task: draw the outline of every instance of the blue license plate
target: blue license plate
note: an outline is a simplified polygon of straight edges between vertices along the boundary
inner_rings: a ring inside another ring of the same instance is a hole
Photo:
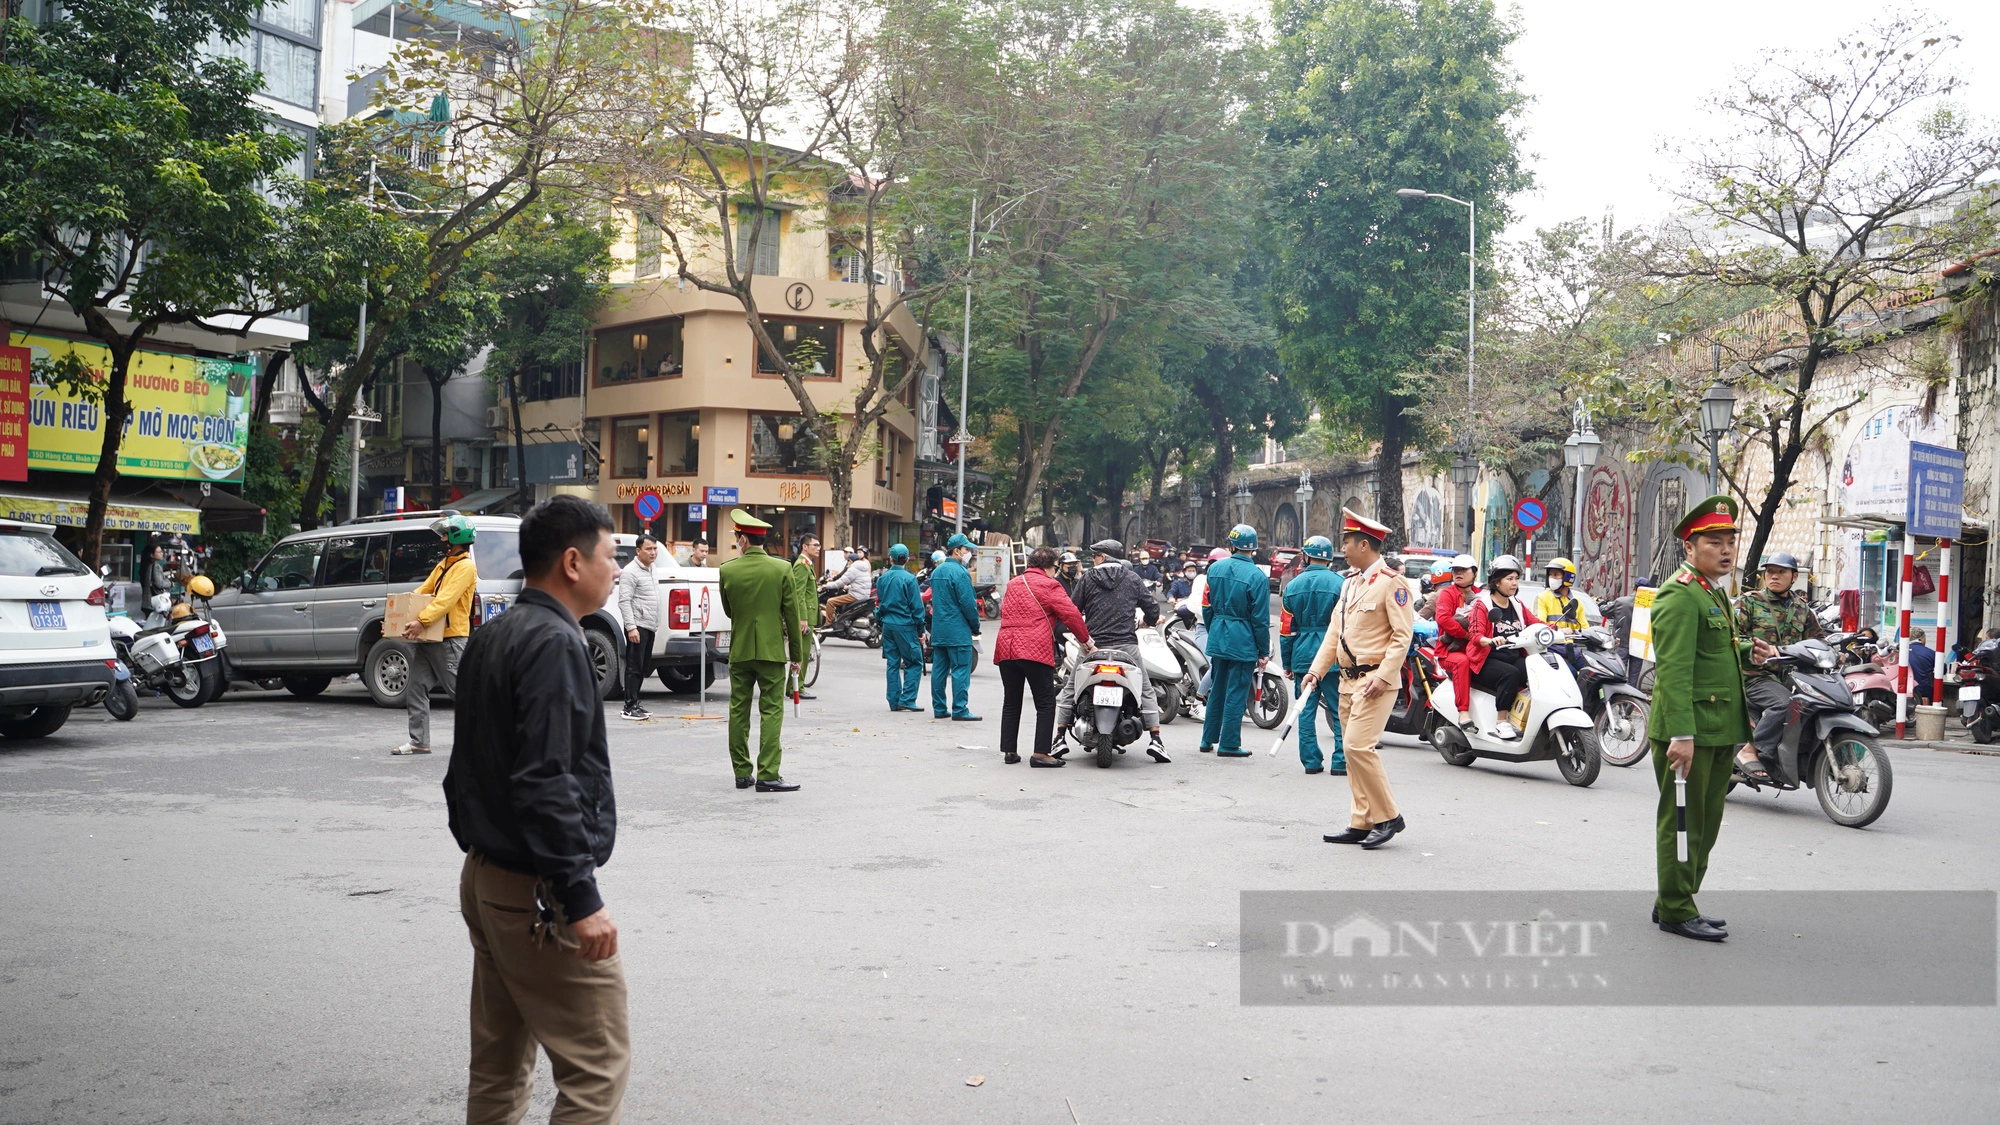
[[[31,627],[36,630],[67,629],[61,603],[49,601],[29,601]]]
[[[500,602],[491,602],[487,604],[485,614],[486,620],[492,620],[500,616],[506,611],[507,607],[506,603]]]
[[[204,654],[212,652],[214,647],[212,638],[206,635],[193,637],[193,642],[197,651]]]

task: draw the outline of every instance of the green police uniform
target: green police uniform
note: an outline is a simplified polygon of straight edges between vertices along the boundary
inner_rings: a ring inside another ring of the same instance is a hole
[[[759,541],[770,525],[739,510],[731,511],[732,522],[754,540],[741,556],[724,563],[719,570],[720,597],[731,624],[728,748],[737,779],[750,778],[752,770],[748,747],[752,690],[758,693],[760,746],[755,775],[758,782],[773,782],[781,778],[781,737],[787,665],[801,658],[799,618],[790,569],[782,560],[769,555]]]
[[[790,577],[792,594],[804,643],[801,649],[801,653],[810,654],[810,635],[821,623],[821,605],[818,599],[818,575],[816,566],[802,554],[793,563]]]
[[[1648,732],[1659,795],[1656,823],[1658,890],[1656,909],[1660,923],[1684,922],[1699,917],[1693,898],[1701,885],[1719,829],[1735,753],[1751,736],[1743,679],[1750,643],[1738,635],[1728,597],[1690,565],[1685,563],[1662,586],[1651,607],[1651,633],[1655,654],[1655,680]],[[1686,818],[1689,860],[1677,859],[1677,816],[1675,775],[1665,756],[1670,740],[1691,736],[1695,749],[1686,777]],[[1725,497],[1711,497],[1698,505],[1675,532],[1682,539],[1706,531],[1735,529],[1736,504]]]

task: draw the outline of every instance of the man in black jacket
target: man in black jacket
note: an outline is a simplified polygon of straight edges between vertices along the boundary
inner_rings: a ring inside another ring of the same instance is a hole
[[[444,782],[451,832],[467,856],[461,875],[461,909],[474,951],[467,1121],[513,1124],[528,1110],[537,1044],[549,1055],[558,1092],[553,1118],[569,1122],[616,1122],[631,1067],[626,992],[615,925],[599,894],[595,873],[611,856],[617,823],[601,694],[578,619],[603,605],[618,575],[609,518],[601,508],[573,496],[559,496],[532,509],[520,524],[519,547],[526,585],[513,608],[473,632],[460,662],[453,751]]]
[[[1146,752],[1161,763],[1170,761],[1164,751],[1156,692],[1149,677],[1145,675],[1138,646],[1136,622],[1140,617],[1149,628],[1159,620],[1159,603],[1123,557],[1124,549],[1118,541],[1107,539],[1092,545],[1093,568],[1080,576],[1072,597],[1084,618],[1098,657],[1115,658],[1140,669],[1139,680],[1141,685],[1140,716],[1151,735]],[[1066,682],[1058,702],[1053,753],[1057,758],[1067,753],[1067,733],[1078,688],[1078,676],[1072,675]]]

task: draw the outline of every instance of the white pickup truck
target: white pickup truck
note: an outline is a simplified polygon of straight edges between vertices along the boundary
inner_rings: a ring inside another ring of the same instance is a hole
[[[656,558],[653,572],[660,587],[661,619],[654,638],[653,665],[663,685],[673,692],[690,695],[696,691],[706,649],[706,678],[699,680],[704,687],[713,682],[719,666],[727,664],[730,638],[730,621],[721,603],[718,569],[711,567],[695,567],[678,564],[669,551],[663,549]],[[631,562],[636,552],[637,536],[617,533],[613,538],[621,568]],[[624,626],[618,619],[616,591],[601,613],[609,617],[622,633]]]

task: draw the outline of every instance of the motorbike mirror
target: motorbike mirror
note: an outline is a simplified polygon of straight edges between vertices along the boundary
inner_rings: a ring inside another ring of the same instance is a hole
[[[99,571],[100,575],[107,578],[111,575],[112,571],[110,564],[104,564]]]

